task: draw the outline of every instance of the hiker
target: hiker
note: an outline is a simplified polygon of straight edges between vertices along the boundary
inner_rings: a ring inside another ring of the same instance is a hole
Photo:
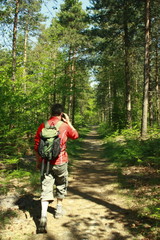
[[[73,127],[67,114],[63,112],[63,106],[60,104],[54,104],[51,108],[51,118],[47,121],[50,126],[54,126],[59,123],[59,134],[61,150],[57,158],[50,161],[49,173],[47,175],[45,171],[46,169],[46,160],[44,166],[44,173],[41,179],[41,185],[42,189],[41,194],[41,215],[39,231],[42,232],[46,232],[47,216],[48,204],[54,200],[53,188],[55,184],[56,188],[56,192],[57,204],[55,214],[55,218],[60,218],[64,213],[62,205],[62,202],[66,194],[68,182],[68,155],[66,151],[66,143],[68,138],[75,139],[79,137],[77,130]],[[35,143],[34,147],[36,154],[36,165],[37,169],[40,169],[41,164],[43,160],[41,156],[39,155],[38,150],[39,144],[40,142],[42,129],[45,128],[45,124],[43,122],[39,127],[36,134],[35,139]]]

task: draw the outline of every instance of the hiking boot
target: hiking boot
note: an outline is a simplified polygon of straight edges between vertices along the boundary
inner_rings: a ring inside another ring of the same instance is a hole
[[[57,207],[55,213],[55,218],[57,218],[57,219],[63,216],[64,215],[64,211],[61,205],[57,205]]]
[[[47,233],[46,227],[47,223],[47,218],[45,217],[41,217],[39,227],[38,225],[37,233]]]

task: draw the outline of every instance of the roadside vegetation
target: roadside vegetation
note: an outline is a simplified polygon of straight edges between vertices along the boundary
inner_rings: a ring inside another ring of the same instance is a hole
[[[122,189],[122,193],[134,200],[135,204],[135,209],[139,212],[139,217],[144,218],[144,225],[146,228],[145,235],[151,239],[159,239],[160,231],[160,201],[159,203],[160,195],[160,138],[160,133],[155,129],[150,129],[149,132],[148,139],[144,140],[141,139],[139,130],[135,128],[136,129],[125,129],[121,131],[114,131],[107,129],[106,124],[101,124],[99,129],[99,133],[103,136],[105,151],[101,154],[105,157],[115,166],[117,170],[120,189]],[[139,226],[137,221],[137,231],[141,231],[141,226]]]

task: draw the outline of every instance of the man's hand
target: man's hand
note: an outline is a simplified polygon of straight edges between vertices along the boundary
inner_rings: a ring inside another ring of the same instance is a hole
[[[69,125],[74,131],[75,129],[70,121],[69,116],[65,113],[63,113],[61,117],[62,117],[62,121],[63,121]]]
[[[70,122],[69,117],[66,113],[63,113],[62,116],[62,121],[68,124]]]

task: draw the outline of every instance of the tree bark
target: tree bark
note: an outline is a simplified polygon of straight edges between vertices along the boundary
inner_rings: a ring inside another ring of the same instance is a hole
[[[71,90],[72,88],[71,93],[71,99],[72,113],[71,112],[72,120],[72,124],[74,124],[75,120],[75,104],[76,100],[75,89],[76,84],[75,77],[75,70],[76,72],[75,65],[75,58],[74,54],[72,59],[71,74]]]
[[[153,127],[151,126],[153,126],[154,118],[154,113],[153,98],[153,87],[151,82],[151,78],[150,80],[149,89],[149,95],[148,102],[149,100],[148,104],[149,118],[149,126]]]
[[[19,5],[19,0],[15,0],[15,11],[14,18],[13,33],[12,48],[12,80],[15,81],[16,79],[16,64],[17,66],[16,59],[16,53],[17,37],[17,29],[18,21]]]
[[[128,128],[132,128],[132,123],[131,106],[131,87],[130,70],[130,66],[129,61],[130,63],[129,54],[129,49],[130,45],[128,29],[127,16],[128,9],[127,8],[127,3],[125,0],[124,7],[124,40],[125,48],[124,46],[125,52],[125,75],[126,93],[126,112],[127,126]]]
[[[27,52],[28,38],[28,23],[26,23],[25,33],[24,40],[24,50],[23,65],[24,68],[23,71],[24,87],[24,91],[25,93],[27,88],[26,83],[26,70],[27,56]]]
[[[160,121],[160,95],[159,80],[159,70],[158,65],[159,61],[158,48],[158,34],[156,37],[156,50],[155,57],[156,55],[155,60],[155,74],[156,90],[156,108],[157,112],[156,113],[157,121],[158,125]]]
[[[108,90],[109,104],[109,126],[113,125],[112,124],[112,113],[113,115],[112,111],[112,107],[113,109],[112,104],[113,106],[112,102],[111,97],[112,99],[111,86],[111,81],[109,78],[108,86]]]
[[[150,0],[146,0],[145,3],[145,11],[146,15],[145,20],[145,55],[144,72],[144,84],[143,99],[142,116],[141,134],[142,139],[143,138],[146,138],[147,134],[148,113],[149,90],[150,74]]]

